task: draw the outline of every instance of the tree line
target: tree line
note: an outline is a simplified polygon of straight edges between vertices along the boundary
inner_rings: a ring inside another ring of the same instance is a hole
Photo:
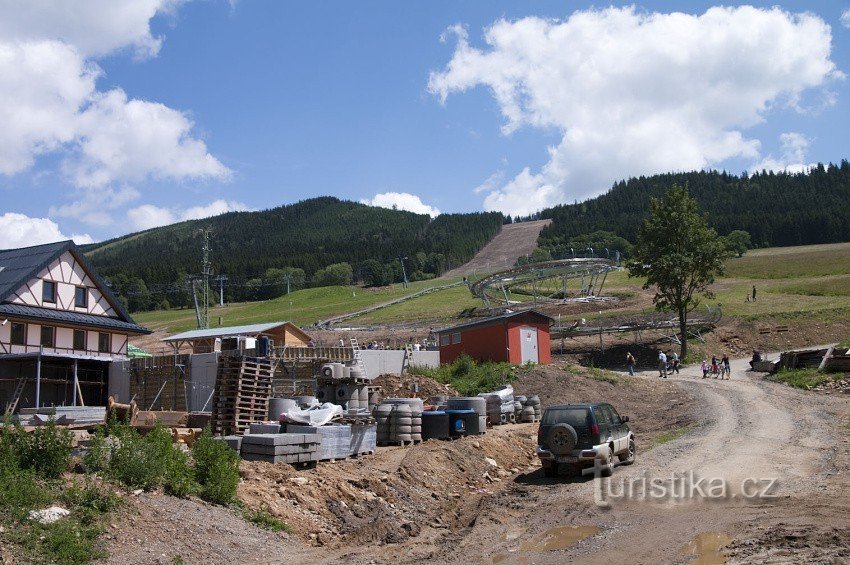
[[[234,212],[203,220],[195,220],[158,228],[87,246],[83,250],[119,296],[123,297],[131,311],[191,305],[191,280],[198,277],[202,267],[203,229],[210,229],[210,258],[215,274],[226,274],[225,301],[268,299],[305,286],[324,286],[361,281],[369,285],[382,285],[403,280],[402,259],[409,281],[438,277],[445,271],[465,263],[499,231],[504,219],[501,213],[443,214],[434,218],[405,211],[374,207],[330,197],[320,197],[259,212]],[[212,289],[217,297],[218,283],[212,281]]]
[[[839,164],[817,165],[805,173],[764,172],[737,175],[716,171],[703,171],[642,176],[615,183],[607,193],[585,202],[561,205],[546,209],[528,218],[554,220],[540,234],[539,245],[555,254],[562,254],[595,232],[600,241],[613,235],[635,243],[641,225],[650,212],[650,198],[662,198],[671,185],[686,186],[690,195],[708,217],[708,225],[722,235],[728,235],[737,230],[748,232],[754,247],[789,246],[850,241],[850,163],[844,159]]]

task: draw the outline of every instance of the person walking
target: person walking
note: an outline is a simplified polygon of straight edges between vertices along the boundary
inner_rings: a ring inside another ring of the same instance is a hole
[[[756,300],[756,287],[757,286],[753,285],[752,290],[752,301],[755,302]]]
[[[672,353],[672,361],[671,365],[672,369],[672,371],[679,375],[679,358],[678,354],[674,351]]]
[[[627,366],[629,375],[634,377],[634,372],[636,361],[634,357],[631,352],[627,352],[626,359]]]
[[[703,373],[703,379],[706,379],[709,371],[709,367],[708,363],[706,359],[703,359],[701,364],[701,368]]]
[[[718,361],[717,356],[713,354],[711,358],[711,372],[713,376],[713,378],[717,379],[719,372]]]
[[[659,350],[658,361],[659,377],[663,378],[667,378],[667,357],[663,350]]]
[[[731,380],[731,369],[730,360],[728,354],[724,353],[721,360],[723,368],[723,374],[727,380]]]

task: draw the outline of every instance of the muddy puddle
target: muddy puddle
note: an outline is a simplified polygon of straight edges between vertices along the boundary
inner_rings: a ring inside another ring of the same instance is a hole
[[[520,547],[520,551],[553,551],[566,549],[587,538],[599,532],[600,528],[593,526],[564,526],[551,529],[522,543]]]
[[[695,536],[685,547],[682,552],[685,556],[696,556],[689,562],[694,565],[722,565],[726,563],[726,556],[722,553],[723,548],[732,542],[732,538],[724,533],[716,532],[703,532]]]

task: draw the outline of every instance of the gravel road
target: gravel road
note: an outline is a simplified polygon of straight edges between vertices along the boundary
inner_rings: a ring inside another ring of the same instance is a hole
[[[698,367],[687,368],[669,379],[690,392],[700,403],[700,422],[682,436],[643,453],[634,466],[618,467],[611,479],[576,478],[546,479],[539,470],[518,476],[514,488],[499,500],[489,500],[472,526],[458,540],[458,546],[444,551],[442,558],[478,559],[502,563],[605,562],[660,563],[688,562],[698,557],[707,562],[741,559],[781,562],[805,560],[826,562],[847,557],[847,517],[850,506],[847,485],[847,439],[848,399],[804,392],[764,380],[763,376],[747,372],[747,360],[733,361],[731,380],[702,379]],[[809,540],[797,545],[786,543],[801,530]],[[647,371],[638,378],[658,379],[657,375]],[[726,557],[716,551],[727,544]],[[775,535],[791,528],[796,534]],[[597,500],[607,501],[607,507],[598,506]]]

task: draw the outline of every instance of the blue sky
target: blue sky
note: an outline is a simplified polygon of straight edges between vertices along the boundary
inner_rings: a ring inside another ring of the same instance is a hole
[[[516,214],[596,195],[628,175],[707,167],[738,171],[766,168],[797,170],[817,161],[838,161],[850,156],[846,131],[850,118],[850,21],[849,2],[753,3],[754,8],[713,9],[711,3],[691,1],[685,15],[670,16],[668,3],[594,5],[574,2],[314,2],[145,0],[133,2],[98,0],[72,7],[45,1],[0,0],[0,123],[12,124],[0,136],[0,247],[31,244],[73,235],[79,241],[102,240],[150,226],[237,209],[264,209],[323,194],[434,213],[491,209]]]

